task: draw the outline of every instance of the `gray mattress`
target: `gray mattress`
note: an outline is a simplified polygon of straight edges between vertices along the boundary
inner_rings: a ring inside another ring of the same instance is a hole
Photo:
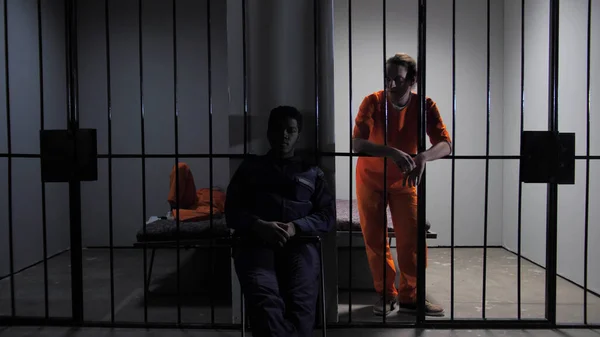
[[[350,201],[346,200],[336,200],[337,226],[337,230],[344,231],[350,231],[350,218],[353,220],[351,222],[353,231],[361,231],[358,209],[356,200],[352,200],[352,213],[350,217]],[[388,228],[393,228],[392,224],[391,215],[388,210],[387,214],[388,220],[387,219]]]
[[[178,236],[180,240],[192,240],[205,239],[217,237],[225,237],[229,236],[230,231],[225,224],[225,218],[222,216],[214,216],[211,230],[211,220],[192,222],[179,222],[179,232],[177,229],[177,224],[175,220],[160,219],[151,223],[146,225],[146,230],[140,229],[137,234],[137,242],[144,242],[171,241],[177,240]]]
[[[229,236],[230,232],[226,225],[224,216],[214,216],[211,230],[210,220],[194,222],[180,222],[179,227],[179,233],[177,230],[177,223],[173,220],[161,219],[146,225],[146,230],[140,229],[137,234],[137,242],[147,242],[168,241],[177,240],[178,234],[180,240],[190,240],[205,239],[213,237],[224,237]],[[350,217],[350,202],[347,200],[336,200],[337,224],[337,230],[342,231],[349,231],[351,225],[353,231],[361,231],[358,212],[356,201],[352,201],[352,213]],[[388,228],[392,228],[391,214],[388,211]]]

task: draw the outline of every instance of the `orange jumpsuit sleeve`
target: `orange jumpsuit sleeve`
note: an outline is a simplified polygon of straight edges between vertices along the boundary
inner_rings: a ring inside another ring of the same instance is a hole
[[[452,144],[450,135],[443,121],[436,103],[431,100],[428,100],[427,132],[431,143],[434,147],[437,143],[446,142],[451,146]]]
[[[374,121],[373,116],[375,109],[376,104],[375,103],[372,96],[366,96],[363,100],[359,108],[357,115],[355,119],[355,124],[353,132],[352,138],[359,138],[363,139],[368,140],[374,126]]]

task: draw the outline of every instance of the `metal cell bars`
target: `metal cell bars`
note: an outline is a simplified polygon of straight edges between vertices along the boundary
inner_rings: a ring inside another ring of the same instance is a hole
[[[352,72],[352,64],[353,66],[352,57],[352,0],[348,0],[348,41],[349,51],[348,86],[349,102],[348,100],[349,112],[348,110],[349,122],[348,126],[349,128],[349,149],[348,153],[349,157],[349,170],[348,174],[349,178],[349,212],[350,222],[352,221],[353,207],[352,197],[353,183],[353,109],[352,104],[353,96],[352,85],[353,81]],[[352,324],[352,274],[353,270],[352,265],[351,256],[353,241],[352,239],[353,235],[353,226],[350,224],[349,229],[348,243],[349,247],[348,260],[348,283],[349,287],[348,296],[349,305],[348,318],[348,323]]]
[[[181,291],[181,273],[180,269],[181,259],[180,250],[181,246],[180,229],[180,200],[179,172],[178,168],[180,155],[179,150],[179,111],[178,88],[177,35],[177,1],[173,0],[172,5],[173,70],[174,92],[173,110],[175,147],[175,190],[176,197],[175,206],[176,238],[176,266],[177,318],[178,325],[182,324]],[[143,21],[142,0],[138,1],[139,54],[141,127],[142,161],[143,233],[146,234],[145,218],[146,214],[146,157],[163,157],[172,158],[172,155],[160,156],[152,156],[146,155],[145,146],[145,125],[144,86],[143,75],[144,71],[143,62]],[[209,161],[209,174],[210,188],[212,192],[213,180],[213,145],[212,120],[213,116],[212,103],[211,31],[210,12],[210,0],[206,0],[207,21],[208,93],[208,107],[209,129],[208,135],[209,151],[208,155],[192,155],[188,157],[206,157]],[[147,248],[145,244],[143,248],[144,288],[144,322],[148,323],[148,285],[149,279],[145,276],[148,271],[147,260]],[[214,272],[213,257],[213,238],[211,238],[209,251],[211,269],[210,273],[211,285],[213,285],[212,276]],[[215,324],[215,313],[213,297],[213,293],[209,292],[211,311],[211,325]],[[211,206],[210,215],[210,230],[212,234],[214,224],[213,211]],[[213,205],[213,196],[211,191],[208,202]],[[113,157],[109,152],[109,157]]]
[[[143,226],[143,235],[146,236],[146,224],[145,226],[147,209],[146,192],[146,161],[145,138],[145,116],[144,93],[144,78],[143,55],[143,41],[142,0],[138,0],[138,47],[139,67],[140,105],[141,151],[142,189],[142,217],[141,222]],[[148,323],[148,290],[149,284],[146,275],[148,272],[147,249],[146,244],[143,247],[143,262],[144,306],[144,311],[143,315],[145,323]],[[177,264],[177,273],[179,273],[179,264]],[[179,275],[177,274],[177,280],[179,280]],[[108,183],[112,185],[112,180]]]
[[[9,62],[8,29],[8,8],[7,4],[8,0],[4,0],[3,7],[4,13],[4,38],[5,60],[4,64],[5,68],[5,84],[6,106],[7,140],[7,171],[8,213],[8,225],[9,247],[9,256],[10,288],[11,293],[10,297],[11,307],[11,315],[12,317],[16,316],[15,298],[14,265],[14,253],[13,230],[12,197],[12,163],[11,120],[10,97],[10,92],[9,87],[10,81]]]
[[[72,311],[72,317],[75,322],[84,322],[83,280],[82,257],[83,253],[82,248],[81,201],[81,182],[72,179],[69,183],[70,239]],[[77,0],[65,0],[66,42],[65,47],[67,67],[67,107],[68,115],[67,117],[68,125],[67,129],[72,132],[77,132],[79,129],[79,92],[78,83],[77,22]],[[73,143],[75,156],[74,160],[77,161],[77,138],[75,137]]]
[[[382,240],[382,260],[383,282],[382,297],[383,295],[382,308],[383,313],[382,318],[383,325],[384,323],[385,325],[387,316],[385,313],[387,310],[388,293],[387,292],[387,248],[386,248],[388,233],[387,210],[388,197],[387,184],[387,164],[388,158],[384,156],[383,161],[383,205],[382,209],[383,213]],[[383,89],[385,116],[383,137],[384,141],[384,145],[388,145],[388,113],[387,84],[386,58],[387,52],[386,43],[387,37],[386,30],[387,22],[386,13],[387,1],[383,0],[382,13],[382,19],[383,54],[383,58],[382,62],[383,66]]]
[[[212,85],[212,59],[211,30],[211,5],[210,7],[211,0],[207,0],[206,14],[207,16],[207,41],[208,49],[207,47],[208,59],[207,65],[208,71],[208,90],[209,134],[209,184],[210,194],[209,201],[211,206],[210,209],[210,231],[212,237],[214,223],[213,204],[213,178],[214,173],[213,162],[213,135],[212,131],[213,121]],[[211,267],[210,276],[210,287],[214,289],[214,258],[213,245],[214,241],[211,236],[210,245],[210,269]],[[209,297],[211,308],[211,324],[215,325],[215,312],[213,298],[213,293],[211,290]]]
[[[455,293],[454,289],[455,277],[455,266],[454,262],[455,258],[455,194],[456,158],[452,154],[451,163],[451,214],[450,218],[451,234],[451,272],[450,311],[450,320],[454,320],[455,316],[454,306],[455,300]],[[453,142],[452,150],[454,155],[456,148],[456,75],[455,77],[456,69],[456,0],[452,0],[452,5],[452,144]]]
[[[482,301],[482,318],[486,319],[486,303],[487,281],[487,252],[488,232],[489,188],[489,170],[490,138],[490,116],[491,104],[490,71],[490,48],[491,44],[490,37],[490,23],[491,19],[490,12],[490,0],[487,0],[486,8],[487,14],[486,25],[487,32],[486,45],[486,96],[486,148],[485,171],[485,183],[484,206],[484,233],[483,256],[483,268]]]
[[[46,207],[46,193],[44,180],[40,180],[41,185],[42,209],[42,227],[43,249],[44,298],[44,308],[45,318],[49,319],[48,272],[47,241],[47,230]],[[38,47],[39,69],[39,78],[40,82],[39,86],[40,108],[40,129],[44,131],[44,87],[43,64],[43,47],[42,24],[42,13],[41,0],[37,0],[37,13],[38,35]]]
[[[589,200],[590,168],[590,145],[591,117],[590,113],[591,107],[591,77],[590,73],[591,67],[591,49],[592,15],[592,0],[588,0],[587,45],[587,70],[586,87],[587,93],[586,116],[586,175],[585,204],[585,211],[584,220],[585,224],[584,251],[584,324],[588,325],[588,269],[589,235]]]
[[[107,77],[107,121],[108,127],[107,131],[108,135],[108,190],[109,224],[109,257],[110,279],[110,320],[114,325],[115,319],[115,294],[114,271],[114,232],[113,209],[112,198],[113,194],[112,181],[112,100],[111,83],[110,40],[110,8],[109,4],[110,0],[105,0],[105,41]]]
[[[319,60],[320,45],[319,30],[320,25],[319,4],[319,0],[313,0],[313,31],[314,35],[313,38],[314,52],[313,56],[314,68],[314,94],[315,100],[314,104],[315,112],[315,128],[314,133],[315,137],[314,142],[314,146],[315,164],[319,165],[320,140],[319,129],[320,107],[319,92],[320,88],[319,81],[319,70],[320,65]]]
[[[598,156],[590,156],[589,149],[590,115],[590,106],[589,108],[590,100],[589,73],[590,59],[589,55],[590,51],[589,44],[590,46],[590,34],[589,27],[591,24],[591,14],[588,13],[588,61],[588,101],[587,116],[588,122],[587,139],[588,147],[586,156],[578,156],[577,158],[586,160],[588,172],[586,178],[586,189],[589,188],[589,159],[598,159]],[[7,102],[7,110],[8,146],[8,154],[2,157],[7,157],[9,162],[9,169],[8,173],[9,179],[9,206],[12,202],[11,193],[11,165],[10,165],[12,157],[31,157],[27,155],[15,154],[12,153],[10,143],[11,140],[10,135],[10,105],[8,99]],[[109,156],[99,156],[102,158],[109,158],[109,166],[113,157],[142,158],[143,160],[148,157],[157,158],[164,158],[171,157],[173,156],[159,155],[146,155],[145,152],[141,155],[125,155],[121,156],[117,155],[112,155],[111,144],[109,140]],[[9,91],[8,84],[8,49],[7,20],[6,1],[4,2],[5,36],[5,51],[7,56],[5,60],[6,79],[6,89],[7,99]],[[493,158],[500,159],[519,159],[519,156],[489,156],[489,155],[484,158],[480,156],[452,156],[452,162],[456,159],[484,159],[488,160]],[[586,297],[587,300],[587,262],[588,220],[589,200],[588,202],[589,190],[586,190],[586,249],[585,247],[586,253],[585,255],[586,259],[585,263],[586,281],[585,283]],[[557,34],[558,22],[558,16],[556,11],[558,10],[557,1],[552,1],[552,16],[551,27],[555,27],[550,31],[554,34]],[[192,154],[188,157],[218,158],[230,158],[236,156],[230,155],[209,153],[209,155],[203,154]],[[552,91],[556,89],[556,80],[557,72],[551,72],[551,81],[549,89],[550,93],[550,100],[555,99],[556,92]],[[107,8],[106,15],[106,19],[107,23],[106,27],[107,33],[107,62],[110,76],[110,68],[109,53],[108,49],[109,45],[108,26],[108,0],[107,0],[106,7]],[[556,110],[557,106],[555,104],[551,104],[549,114],[549,121],[551,122],[554,117],[555,120],[557,114]],[[14,270],[12,270],[12,264],[13,260],[12,255],[13,251],[12,242],[12,233],[10,233],[10,237],[11,269],[11,282],[14,286],[14,281],[12,279],[14,275]],[[110,141],[111,109],[111,105],[110,90],[108,92],[108,99],[109,103],[108,108],[109,132],[109,139]],[[76,96],[74,96],[69,98],[70,110],[71,112],[76,113]],[[455,120],[456,106],[455,88],[454,81],[454,75],[453,78],[453,120]],[[456,325],[465,326],[473,326],[477,322],[456,321]],[[12,292],[11,297],[13,313],[13,317],[15,315],[14,308],[14,287],[10,287]],[[493,321],[488,321],[491,325],[503,323],[507,326],[512,323],[505,321],[496,323]],[[522,119],[524,102],[522,100],[521,113],[521,130],[523,127]],[[551,63],[551,67],[557,67],[557,61],[555,57]],[[426,322],[421,325],[423,326],[435,326],[435,323]],[[247,126],[246,113],[248,111],[244,111],[245,114],[244,119],[244,125]],[[348,155],[352,161],[352,153],[347,154],[334,154],[337,155]],[[9,221],[9,231],[12,231],[12,221]],[[112,254],[112,224],[111,227],[111,256]],[[524,50],[523,43],[523,38],[522,40],[522,61],[523,59]],[[41,112],[42,128],[43,126],[43,107]],[[521,65],[522,69],[522,79],[521,83],[523,83],[523,60]],[[77,88],[69,87],[69,93],[70,93]],[[114,282],[112,275],[113,271],[111,266],[111,283]],[[549,255],[557,253],[556,252],[555,248],[554,251],[549,251]],[[524,13],[523,15],[524,10],[522,7],[522,23],[523,25]],[[523,84],[521,84],[521,94],[523,98]],[[143,111],[143,99],[142,102],[142,120],[144,116]],[[455,49],[454,38],[453,40],[453,55]],[[155,326],[147,322],[146,322],[146,326]],[[38,13],[38,18],[41,22],[41,14]],[[40,94],[43,95],[43,88],[40,88]],[[44,68],[43,67],[40,58],[40,69]],[[519,234],[520,232],[520,215],[519,213]],[[518,292],[520,293],[520,276],[519,279],[519,285]],[[425,7],[420,7],[420,11],[424,11]],[[68,69],[74,68],[74,65],[70,65]],[[352,128],[352,118],[350,121],[350,128]],[[113,316],[111,324],[115,325]],[[67,20],[73,20],[73,17],[68,17]],[[552,205],[549,206],[549,211],[552,211]],[[122,323],[123,326],[128,325],[130,323]],[[519,242],[519,258],[520,256],[520,241]],[[12,211],[12,207],[9,207],[9,213]],[[12,220],[12,214],[9,216],[9,220]],[[47,305],[47,294],[45,294],[46,300],[46,307]],[[140,83],[144,83],[141,76]],[[114,296],[111,288],[111,297]],[[112,304],[111,308],[114,312],[114,307]],[[71,79],[73,74],[68,74]],[[453,36],[455,35],[455,31],[453,28]],[[110,89],[110,79],[110,77],[108,83]],[[454,132],[454,127],[455,123],[453,123],[453,134]],[[72,51],[69,49],[68,56]],[[521,202],[519,200],[519,211],[520,207]],[[455,18],[454,10],[453,12],[453,18]],[[41,46],[41,35],[40,37],[40,48]],[[556,129],[557,125],[555,122],[554,126]],[[549,250],[551,249],[551,246],[547,246]],[[547,285],[548,288],[551,288],[551,285]],[[519,296],[519,307],[520,305],[520,295]],[[43,85],[43,81],[41,79],[41,85]],[[350,116],[352,116],[352,112],[350,110]],[[317,136],[316,142],[318,142],[318,134]],[[352,164],[350,168],[352,174]],[[109,207],[113,207],[110,202]],[[556,301],[554,298],[554,308]],[[519,309],[519,319],[520,317],[520,307]],[[439,326],[445,324],[441,322]],[[420,2],[424,4],[425,0]],[[38,2],[38,11],[39,13],[39,4]],[[454,60],[453,62],[453,71],[454,69]],[[77,302],[74,297],[74,303]],[[246,95],[244,95],[245,100],[246,102]],[[524,0],[522,0],[522,4],[524,4]],[[551,42],[553,38],[551,34]],[[553,41],[550,45],[554,45]],[[112,222],[112,214],[111,216],[111,224]],[[112,266],[112,256],[111,258],[111,264]],[[421,65],[424,69],[424,64]],[[46,278],[45,282],[47,282],[47,275]],[[556,291],[555,286],[553,291]],[[99,327],[99,324],[94,325]],[[109,171],[109,178],[110,176],[110,170]],[[522,31],[522,37],[523,35],[523,29]],[[554,53],[557,51],[551,51]],[[350,92],[352,91],[350,86]],[[453,207],[451,211],[454,211]],[[110,209],[108,213],[111,213]],[[518,239],[520,240],[520,234]],[[587,324],[587,318],[585,323]],[[77,119],[75,115],[75,120]],[[552,278],[547,279],[551,280]],[[351,185],[352,181],[350,181]],[[245,53],[245,46],[244,51]],[[142,132],[143,134],[143,127]],[[453,183],[454,185],[454,178]],[[519,263],[520,265],[520,258]]]
[[[248,91],[247,84],[248,86],[247,69],[247,53],[246,18],[247,9],[246,7],[247,3],[246,0],[242,0],[242,39],[243,79],[243,100],[244,104],[243,115],[244,126],[243,131],[243,156],[248,155],[248,97],[247,93]]]
[[[555,182],[549,182],[547,189],[547,226],[546,230],[547,234],[546,241],[546,318],[552,325],[556,325],[557,263],[557,231],[558,219],[557,215],[558,207],[558,184]],[[548,131],[558,134],[558,82],[559,28],[559,0],[550,0],[549,58],[548,113]]]
[[[425,321],[425,297],[426,285],[425,281],[426,273],[425,267],[426,261],[426,234],[425,230],[426,212],[426,169],[422,175],[417,188],[418,199],[417,220],[418,218],[417,241],[417,325]],[[418,135],[418,152],[424,152],[426,148],[427,117],[426,98],[426,32],[427,0],[419,0],[418,45],[418,84],[419,118],[417,119]]]
[[[521,321],[522,317],[522,260],[521,256],[522,252],[522,199],[523,183],[519,181],[518,192],[518,199],[517,240],[517,280],[517,319]],[[525,105],[524,94],[524,85],[525,73],[524,69],[525,59],[525,45],[524,41],[525,37],[525,0],[521,0],[521,34],[520,77],[520,94],[521,92],[520,101],[521,101],[520,108],[520,134],[522,134],[524,130],[524,109]]]
[[[177,324],[181,324],[181,289],[180,264],[181,260],[180,251],[180,192],[179,167],[179,130],[178,126],[179,118],[177,70],[177,16],[176,9],[177,1],[173,0],[172,5],[172,25],[173,33],[172,37],[173,41],[173,82],[174,80],[173,93],[174,97],[173,104],[173,111],[175,139],[175,163],[174,163],[176,179],[176,219],[175,217],[177,231],[176,232],[176,272],[177,308]],[[210,82],[210,51],[209,53],[209,84]],[[212,128],[209,128],[209,135],[211,135]],[[210,93],[209,95],[209,106],[210,104]],[[208,10],[207,15],[211,12]],[[211,1],[207,1],[208,5]],[[210,30],[208,34],[210,35]]]

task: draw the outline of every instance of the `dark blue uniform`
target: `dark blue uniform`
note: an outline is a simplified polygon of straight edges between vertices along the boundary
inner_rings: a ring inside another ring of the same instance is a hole
[[[266,155],[252,157],[244,161],[233,177],[228,188],[225,210],[227,224],[240,236],[248,238],[234,253],[235,268],[246,300],[253,336],[257,337],[276,336],[311,336],[314,327],[320,265],[318,246],[314,245],[290,241],[282,248],[274,248],[253,239],[249,228],[257,218],[266,221],[293,222],[297,229],[296,235],[317,235],[331,231],[335,222],[335,203],[325,181],[323,172],[317,167],[307,163],[298,158],[279,159]]]

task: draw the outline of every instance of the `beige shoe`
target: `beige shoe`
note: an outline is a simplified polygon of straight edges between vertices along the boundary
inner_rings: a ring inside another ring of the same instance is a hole
[[[435,304],[428,300],[425,300],[425,315],[435,317],[444,317],[444,310],[441,305]],[[399,303],[399,312],[407,313],[416,314],[417,310],[417,303]]]
[[[373,306],[373,313],[378,316],[388,315],[393,311],[396,309],[398,303],[396,297],[392,296],[387,296],[386,298],[386,302],[384,305],[384,300],[383,295]]]

